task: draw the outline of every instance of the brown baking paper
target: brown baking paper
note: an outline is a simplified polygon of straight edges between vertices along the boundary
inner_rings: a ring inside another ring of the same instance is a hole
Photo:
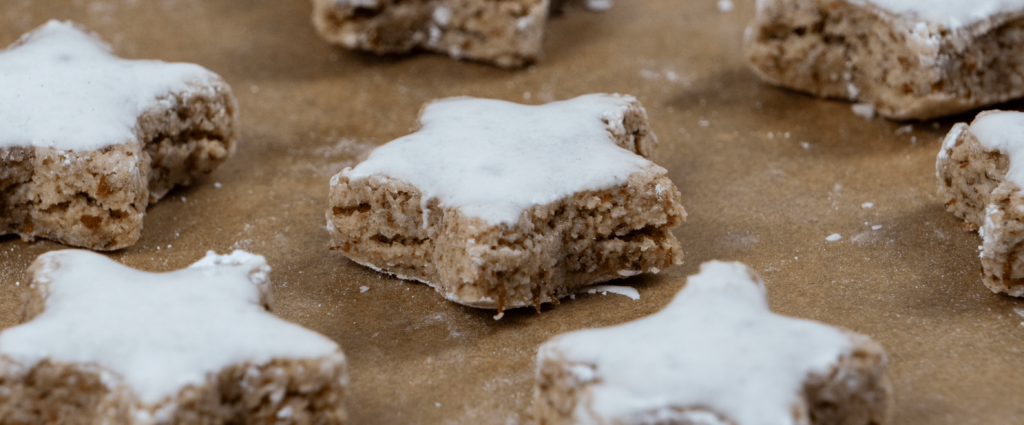
[[[871,336],[887,348],[896,398],[892,424],[1024,424],[1024,301],[992,293],[981,284],[977,233],[965,232],[936,195],[934,164],[942,136],[956,120],[902,123],[854,116],[848,103],[818,100],[761,83],[746,67],[741,48],[743,30],[755,10],[753,0],[736,1],[734,12],[719,12],[715,0],[620,0],[605,14],[577,11],[549,22],[544,59],[529,69],[509,71],[428,54],[385,58],[333,48],[316,36],[310,22],[311,5],[305,0],[3,0],[0,10],[0,46],[50,19],[73,19],[101,34],[120,56],[198,63],[224,76],[240,100],[243,128],[238,153],[211,175],[149,207],[140,243],[110,256],[132,267],[159,272],[184,267],[210,251],[244,249],[267,257],[277,300],[275,314],[330,336],[342,345],[350,359],[351,381],[348,405],[352,424],[520,424],[528,421],[537,346],[553,335],[577,329],[622,323],[660,310],[705,260],[718,259],[744,261],[762,274],[776,312],[846,327]],[[326,211],[329,178],[375,146],[408,133],[422,104],[438,97],[469,95],[536,104],[596,91],[635,94],[646,107],[661,146],[657,158],[680,189],[690,219],[675,231],[686,252],[685,265],[613,283],[636,286],[642,296],[637,302],[618,295],[580,295],[540,314],[527,308],[508,312],[497,322],[493,313],[447,302],[427,286],[382,275],[327,250]],[[38,254],[66,247],[46,241],[31,243],[0,236],[0,318],[4,327],[15,325],[27,267]],[[842,240],[825,241],[836,232]]]

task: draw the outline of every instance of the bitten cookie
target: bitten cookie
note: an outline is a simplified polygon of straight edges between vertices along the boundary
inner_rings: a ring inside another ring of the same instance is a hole
[[[346,359],[337,344],[323,336],[269,314],[269,270],[263,257],[239,251],[223,256],[212,253],[185,269],[168,273],[148,273],[126,267],[100,255],[86,251],[66,250],[42,254],[31,266],[32,283],[21,311],[23,324],[0,332],[0,416],[5,423],[46,424],[187,424],[242,423],[338,424],[346,420],[342,397],[347,384]]]
[[[947,135],[937,158],[936,167],[939,194],[946,201],[946,209],[965,221],[964,229],[977,230],[982,237],[981,258],[983,281],[992,291],[1018,297],[1024,296],[1024,248],[1020,247],[1024,239],[1024,195],[1020,192],[1024,184],[1024,112],[985,111],[979,114],[970,126],[964,123],[956,124]]]
[[[359,263],[399,277],[427,282],[449,300],[476,307],[502,309],[554,302],[584,285],[661,269],[682,263],[682,249],[670,229],[686,219],[679,192],[663,168],[648,160],[658,142],[649,129],[645,110],[633,96],[594,94],[534,107],[502,101],[461,97],[438,100],[425,106],[420,117],[420,130],[375,149],[366,161],[333,176],[327,218],[333,249]]]
[[[176,185],[189,185],[197,176],[212,171],[232,153],[237,137],[237,105],[229,86],[217,75],[197,65],[143,60],[123,60],[111,54],[108,46],[73,23],[49,21],[0,53],[0,234],[18,234],[27,241],[39,237],[97,250],[112,250],[131,246],[139,239],[147,206],[161,198]]]
[[[1020,35],[1024,28],[1024,0],[947,0],[925,1],[881,0],[758,0],[756,16],[746,32],[746,52],[753,70],[768,82],[823,97],[843,99],[872,104],[882,116],[897,119],[926,119],[953,114],[1024,96],[1024,46]]]
[[[466,59],[489,63],[502,67],[519,67],[534,62],[541,54],[544,31],[549,12],[559,13],[569,6],[583,6],[592,11],[606,10],[611,7],[611,0],[427,0],[411,1],[389,0],[314,0],[313,22],[320,34],[329,42],[351,49],[371,51],[378,54],[407,53],[417,49],[446,54],[455,59]]]
[[[770,311],[763,283],[753,270],[739,263],[710,262],[702,265],[700,273],[689,278],[685,287],[664,310],[648,317],[613,327],[577,331],[554,337],[539,348],[533,412],[538,424],[576,424],[803,425],[818,424],[875,425],[885,424],[891,402],[891,386],[885,374],[887,359],[881,346],[866,336],[814,322],[777,315]]]

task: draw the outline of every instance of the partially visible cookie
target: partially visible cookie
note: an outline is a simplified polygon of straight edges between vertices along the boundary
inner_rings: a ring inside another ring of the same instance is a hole
[[[237,136],[237,103],[228,85],[217,75],[197,65],[146,60],[124,60],[112,55],[108,46],[82,28],[68,22],[49,21],[0,53],[0,234],[18,233],[23,239],[48,238],[67,244],[98,250],[112,250],[130,246],[139,239],[147,206],[159,200],[177,185],[188,185],[197,177],[213,170],[233,152]]]
[[[534,416],[539,424],[620,424],[751,425],[785,424],[800,425],[821,424],[880,425],[886,422],[891,401],[891,386],[885,374],[887,359],[881,346],[865,336],[815,322],[777,315],[770,311],[764,285],[754,271],[740,263],[709,262],[702,265],[700,273],[689,278],[685,287],[665,309],[653,315],[618,326],[578,331],[557,336],[540,346],[534,396]]]
[[[1019,35],[1024,28],[1024,0],[947,0],[925,1],[881,0],[758,0],[756,16],[747,29],[745,45],[749,62],[756,73],[770,83],[823,97],[843,99],[870,104],[883,116],[896,119],[925,119],[954,114],[1024,96],[1024,46]]]
[[[367,160],[332,177],[327,224],[332,237],[331,248],[359,263],[403,278],[427,282],[449,300],[476,307],[502,310],[557,301],[585,285],[664,269],[682,263],[682,249],[671,229],[686,219],[679,192],[664,169],[649,160],[658,141],[649,128],[645,110],[633,96],[594,94],[534,107],[491,99],[451,98],[431,102],[421,111],[419,130],[375,149]]]
[[[46,424],[154,424],[253,423],[342,424],[346,419],[343,397],[347,383],[346,360],[338,345],[326,337],[269,314],[270,296],[265,258],[240,251],[227,255],[210,254],[188,268],[168,273],[148,273],[125,267],[103,256],[86,251],[68,250],[42,254],[31,266],[32,283],[22,308],[22,324],[0,332],[0,417],[4,423]]]
[[[946,201],[946,210],[964,220],[964,229],[978,231],[984,241],[980,249],[983,281],[992,291],[1018,297],[1024,296],[1024,240],[1024,194],[1020,191],[1024,186],[1024,113],[992,110],[980,113],[970,125],[958,123],[949,132],[937,157],[936,168],[939,195]]]
[[[533,62],[540,57],[545,25],[550,11],[560,13],[570,6],[583,6],[590,10],[601,11],[611,7],[611,0],[425,0],[411,1],[389,0],[314,0],[313,22],[320,34],[330,42],[351,49],[371,51],[378,54],[407,53],[416,50],[425,50],[449,55],[453,58],[486,62],[502,67],[519,67]]]

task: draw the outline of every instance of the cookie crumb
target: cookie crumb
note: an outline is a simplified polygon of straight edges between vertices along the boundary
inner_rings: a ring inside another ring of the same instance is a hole
[[[876,113],[874,104],[869,103],[857,103],[850,106],[854,114],[862,117],[868,120],[873,119]]]
[[[588,294],[594,294],[601,292],[604,296],[609,292],[616,294],[625,296],[633,300],[641,299],[638,290],[632,287],[611,285],[597,285],[581,289],[578,293],[586,292]]]
[[[827,237],[826,236],[826,241],[832,242],[837,241],[838,241],[843,238],[842,237],[840,234],[836,233],[835,233],[831,235]]]

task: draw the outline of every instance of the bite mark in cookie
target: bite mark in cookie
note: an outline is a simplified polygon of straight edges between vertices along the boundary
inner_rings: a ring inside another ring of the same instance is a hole
[[[978,115],[969,127],[966,123],[957,123],[947,135],[937,158],[936,167],[939,193],[945,203],[947,210],[964,220],[964,229],[978,231],[984,241],[980,247],[982,280],[991,291],[1019,297],[1024,295],[1024,197],[1020,189],[1024,186],[1024,113],[1004,111],[986,111]]]
[[[425,281],[451,300],[476,307],[502,309],[554,302],[585,285],[663,269],[682,262],[682,250],[671,229],[686,219],[679,193],[663,168],[648,160],[657,143],[647,124],[646,112],[633,96],[596,94],[534,107],[490,99],[453,98],[436,101],[423,108],[419,130],[374,150],[366,161],[331,178],[331,209],[326,213],[333,249],[362,264],[403,278]]]
[[[1024,45],[1020,41],[1024,28],[1024,0],[939,1],[868,0],[758,0],[756,17],[747,28],[745,43],[747,56],[754,71],[767,82],[822,97],[845,99],[872,105],[881,116],[897,119],[925,119],[954,114],[1024,96]]]

